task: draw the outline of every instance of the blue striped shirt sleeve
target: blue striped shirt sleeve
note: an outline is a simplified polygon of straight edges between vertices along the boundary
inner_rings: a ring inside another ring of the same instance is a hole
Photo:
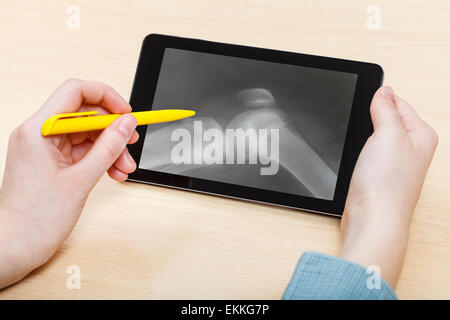
[[[396,294],[386,281],[377,274],[367,268],[344,259],[330,256],[315,252],[305,252],[300,259],[289,284],[283,295],[282,299],[295,300],[373,300],[392,300],[397,299]]]

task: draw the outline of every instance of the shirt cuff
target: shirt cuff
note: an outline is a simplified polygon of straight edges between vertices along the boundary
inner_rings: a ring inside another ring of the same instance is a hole
[[[384,279],[372,269],[364,267],[360,265],[341,258],[334,257],[315,252],[305,252],[300,259],[297,265],[291,280],[281,299],[316,300],[394,300],[398,299],[394,291]]]

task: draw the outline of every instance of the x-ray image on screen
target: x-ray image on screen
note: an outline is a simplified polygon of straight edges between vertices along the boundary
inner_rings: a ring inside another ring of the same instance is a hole
[[[188,109],[196,111],[196,116],[178,121],[148,126],[139,163],[139,168],[287,193],[332,200],[334,195],[357,78],[355,74],[198,52],[167,48],[164,54],[152,109]],[[249,133],[250,131],[257,134],[245,136],[246,154],[239,155],[238,145],[227,138],[228,133]],[[207,161],[208,145],[213,142],[219,147],[212,154],[217,161]],[[193,161],[181,162],[173,158],[183,141],[185,149],[178,154]],[[252,154],[260,155],[263,149],[266,155],[265,159],[257,157],[257,163],[251,161]],[[190,139],[183,139],[182,134],[190,134]],[[240,155],[245,164],[235,161]],[[260,144],[266,140],[266,150]]]

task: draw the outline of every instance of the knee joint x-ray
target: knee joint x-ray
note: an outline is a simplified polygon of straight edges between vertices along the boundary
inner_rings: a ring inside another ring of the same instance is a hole
[[[164,55],[153,103],[153,109],[183,108],[195,110],[198,116],[174,122],[152,125],[148,127],[139,164],[139,168],[293,194],[331,200],[334,194],[357,78],[356,74],[197,52],[167,48]]]

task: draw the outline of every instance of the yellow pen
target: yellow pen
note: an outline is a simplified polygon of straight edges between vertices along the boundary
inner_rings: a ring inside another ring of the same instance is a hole
[[[52,116],[45,121],[41,129],[42,136],[62,134],[67,133],[84,132],[104,129],[123,114],[112,114],[92,116],[98,112],[96,111],[90,111],[86,112],[60,114]],[[193,116],[195,115],[195,111],[190,110],[172,109],[166,110],[145,111],[137,112],[130,112],[137,118],[137,125],[146,125],[150,124],[174,121]]]

